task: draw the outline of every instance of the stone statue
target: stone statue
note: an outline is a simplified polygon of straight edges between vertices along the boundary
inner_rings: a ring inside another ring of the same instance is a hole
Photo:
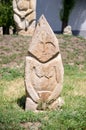
[[[3,35],[3,27],[0,27],[0,35]]]
[[[13,26],[10,26],[9,29],[9,34],[12,35],[13,33],[13,28],[14,30]]]
[[[23,35],[28,35],[32,36],[34,32],[36,21],[36,0],[13,0],[13,7],[14,15],[14,19],[17,29],[18,34]]]
[[[69,25],[65,27],[63,33],[65,35],[72,35],[72,30],[70,25]]]
[[[60,106],[62,105],[63,101],[60,97],[61,91],[62,91],[63,77],[64,71],[61,56],[59,48],[58,41],[56,37],[46,20],[44,16],[42,15],[37,25],[34,35],[33,35],[31,43],[29,47],[29,56],[26,57],[25,76],[26,93],[26,104],[25,109],[27,110],[31,110],[36,111],[50,109],[56,109]]]

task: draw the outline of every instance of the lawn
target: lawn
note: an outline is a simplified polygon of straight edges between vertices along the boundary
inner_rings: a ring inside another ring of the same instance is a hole
[[[80,37],[68,36],[67,36],[60,35],[56,37],[59,39],[60,47],[61,52],[65,71],[63,89],[61,95],[65,102],[61,109],[52,111],[48,111],[41,113],[35,113],[30,111],[26,111],[24,110],[25,100],[25,96],[24,75],[24,61],[25,57],[27,54],[27,48],[29,44],[31,38],[26,37],[14,36],[8,36],[0,37],[0,130],[86,130],[86,40]]]

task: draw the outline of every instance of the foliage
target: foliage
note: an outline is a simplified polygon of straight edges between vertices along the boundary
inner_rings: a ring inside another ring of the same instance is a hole
[[[63,8],[61,9],[60,16],[61,20],[63,21],[65,21],[63,20],[68,21],[69,16],[71,11],[74,6],[75,2],[75,0],[69,0],[71,1],[67,0],[63,0]]]
[[[60,12],[60,17],[61,21],[66,23],[66,25],[67,25],[70,13],[73,8],[75,4],[75,0],[62,0],[63,4],[63,7]]]
[[[0,5],[0,26],[7,27],[8,28],[13,25],[14,25],[13,16],[12,2],[12,0],[7,0],[9,1],[5,0],[1,0]]]

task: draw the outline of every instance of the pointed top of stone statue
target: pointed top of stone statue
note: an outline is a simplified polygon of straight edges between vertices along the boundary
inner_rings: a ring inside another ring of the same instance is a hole
[[[46,62],[53,58],[55,56],[59,53],[59,49],[58,40],[55,35],[47,21],[45,17],[43,16],[45,15],[42,15],[39,20],[36,27],[35,32],[32,38],[31,45],[30,43],[29,49],[28,51],[41,62]]]

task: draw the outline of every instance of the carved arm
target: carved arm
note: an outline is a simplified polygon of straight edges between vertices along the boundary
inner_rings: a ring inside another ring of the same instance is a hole
[[[57,85],[54,89],[51,95],[49,96],[48,101],[49,102],[56,99],[57,98],[58,98],[62,90],[63,84],[63,79],[64,71],[62,63],[61,56],[59,53],[58,55],[55,60],[56,60],[56,66],[54,66],[55,73],[56,77]]]
[[[39,102],[39,98],[40,99],[37,93],[31,84],[30,77],[31,76],[30,73],[31,68],[30,65],[30,60],[27,56],[26,58],[26,62],[25,73],[25,77],[26,89],[30,96],[33,100],[33,101],[38,102]]]
[[[17,5],[16,0],[13,0],[13,9],[14,13],[18,15],[19,17],[23,17],[22,16],[21,12],[17,9]]]

